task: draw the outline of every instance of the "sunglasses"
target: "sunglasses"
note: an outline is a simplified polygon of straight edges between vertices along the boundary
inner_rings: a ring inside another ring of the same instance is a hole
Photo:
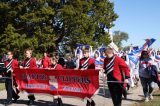
[[[148,53],[144,53],[143,55],[148,55]]]

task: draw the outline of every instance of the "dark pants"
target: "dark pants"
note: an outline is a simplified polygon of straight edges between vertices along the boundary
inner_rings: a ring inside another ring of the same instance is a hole
[[[31,95],[28,95],[28,99],[34,101],[35,100],[35,96],[33,94],[29,94]]]
[[[18,96],[15,92],[12,87],[12,79],[6,79],[5,81],[5,85],[7,93],[7,101],[12,101],[12,98],[14,98],[14,99],[18,97]]]
[[[151,78],[148,78],[140,77],[141,83],[143,88],[143,92],[145,97],[149,97],[153,90],[154,86],[152,86],[153,82]]]
[[[108,83],[109,90],[111,95],[114,106],[121,106],[122,96],[123,89],[123,85],[118,83]]]

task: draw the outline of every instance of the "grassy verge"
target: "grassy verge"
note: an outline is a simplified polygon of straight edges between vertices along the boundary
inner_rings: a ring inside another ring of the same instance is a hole
[[[158,91],[153,94],[154,99],[148,102],[144,102],[137,104],[132,105],[134,106],[160,106],[160,91]]]
[[[5,89],[5,84],[4,83],[0,83],[0,91]]]

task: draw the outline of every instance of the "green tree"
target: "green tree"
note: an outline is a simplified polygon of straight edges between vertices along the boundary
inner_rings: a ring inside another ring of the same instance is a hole
[[[120,48],[122,48],[122,41],[127,41],[129,38],[128,34],[125,32],[118,31],[114,31],[113,34],[113,42]]]
[[[58,16],[61,20],[63,24],[62,25],[61,35],[63,35],[59,38],[65,42],[62,44],[70,45],[68,46],[72,49],[74,48],[75,44],[80,43],[84,44],[88,44],[94,46],[94,47],[102,45],[102,44],[107,45],[110,43],[110,39],[109,34],[106,30],[110,29],[114,24],[113,23],[117,18],[118,17],[116,13],[114,11],[114,4],[110,2],[109,1],[109,0],[68,0],[63,7],[64,8],[59,9],[59,12],[62,13]]]
[[[54,28],[52,23],[53,17],[54,19],[55,12],[53,8],[52,3],[55,1],[53,0],[48,0],[48,2],[46,2],[43,0],[11,0],[5,1],[5,0],[0,2],[0,13],[1,11],[0,18],[0,27],[1,27],[0,31],[1,39],[0,37],[1,42],[0,43],[1,45],[5,45],[4,41],[5,42],[8,43],[6,48],[6,46],[5,46],[2,48],[0,48],[4,50],[12,48],[16,48],[22,51],[27,48],[31,48],[36,51],[39,52],[47,50],[53,50],[53,48],[55,45],[55,37]]]
[[[130,50],[130,46],[125,46],[124,48],[123,46],[123,51],[129,51]]]
[[[34,49],[38,53],[48,50],[48,52],[53,52],[59,45],[66,48],[70,47],[73,51],[74,46],[78,43],[84,44],[88,44],[94,46],[98,46],[102,44],[106,45],[110,43],[110,39],[107,30],[114,26],[113,21],[115,21],[118,17],[114,10],[114,4],[108,0],[1,0],[0,3],[0,43],[1,47],[0,50],[4,51],[11,48],[14,48],[19,51],[24,51],[27,47]]]

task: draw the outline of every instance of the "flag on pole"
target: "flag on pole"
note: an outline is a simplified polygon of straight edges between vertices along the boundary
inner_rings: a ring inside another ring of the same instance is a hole
[[[157,40],[153,38],[150,39],[146,39],[145,41],[147,41],[141,46],[143,47],[141,47],[137,50],[133,50],[129,53],[128,54],[129,59],[135,64],[137,64],[139,60],[141,53],[143,50],[146,50]]]

